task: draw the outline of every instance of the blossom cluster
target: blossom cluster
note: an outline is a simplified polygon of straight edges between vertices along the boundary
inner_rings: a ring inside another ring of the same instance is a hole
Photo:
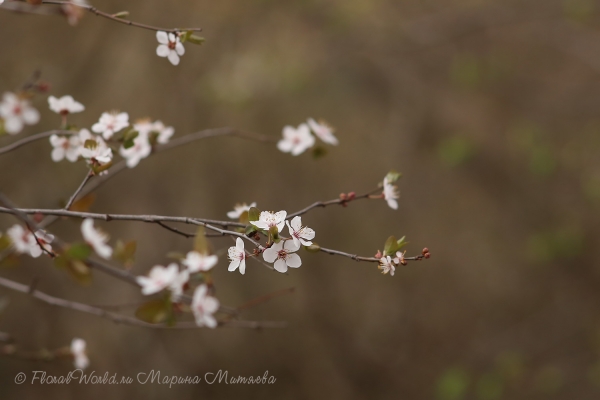
[[[288,268],[297,268],[301,266],[302,262],[300,256],[296,253],[302,246],[308,246],[312,245],[312,240],[315,236],[315,230],[302,225],[300,216],[294,217],[291,222],[286,220],[287,212],[283,210],[278,212],[262,211],[259,215],[258,219],[249,223],[273,239],[268,248],[262,250],[263,260],[268,263],[273,263],[275,270],[282,273],[286,273]],[[228,269],[230,271],[238,270],[243,275],[246,269],[246,261],[248,255],[245,249],[244,241],[239,236],[236,240],[236,245],[228,248],[228,257],[230,261]],[[237,206],[234,211],[228,213],[228,216],[240,215],[249,206]],[[279,238],[279,234],[283,229],[287,225],[289,234],[289,238]]]
[[[278,142],[277,146],[279,150],[286,153],[290,153],[295,156],[299,155],[315,145],[315,136],[325,143],[332,145],[337,145],[338,141],[333,133],[333,129],[324,122],[317,122],[313,119],[309,118],[306,123],[302,123],[296,128],[289,126],[283,127],[283,138]]]
[[[32,257],[37,258],[45,251],[52,252],[52,247],[50,244],[54,240],[54,236],[42,230],[39,230],[34,233],[20,225],[15,225],[7,230],[7,234],[16,252],[20,254],[28,254]]]
[[[177,263],[172,263],[167,266],[156,265],[152,268],[147,276],[138,276],[136,280],[140,286],[143,294],[148,295],[154,294],[166,290],[170,293],[172,301],[179,301],[190,281],[191,274],[210,271],[218,262],[218,257],[215,255],[202,254],[196,251],[190,251],[181,263],[184,267],[182,270]],[[217,327],[217,322],[213,315],[219,308],[219,301],[208,294],[208,285],[202,284],[195,288],[191,306],[193,312],[198,326],[206,326],[212,328]]]
[[[379,269],[381,269],[383,274],[390,274],[390,276],[394,276],[395,272],[395,267],[400,264],[404,265],[407,263],[404,259],[405,252],[397,251],[396,253],[396,257],[392,258],[391,256],[384,256],[380,258]]]
[[[83,158],[91,166],[101,167],[110,163],[113,158],[113,149],[109,144],[115,142],[116,134],[122,132],[119,149],[119,153],[126,161],[127,166],[132,168],[138,165],[140,161],[150,155],[154,143],[163,144],[168,142],[174,133],[174,128],[165,126],[161,121],[153,121],[144,118],[130,125],[128,112],[103,112],[98,121],[91,126],[91,131],[85,128],[71,134],[51,135],[50,142],[53,147],[52,159],[56,162],[66,159],[73,162]],[[86,108],[70,96],[64,96],[59,99],[51,96],[49,100],[50,109],[64,117],[73,113],[82,111]]]

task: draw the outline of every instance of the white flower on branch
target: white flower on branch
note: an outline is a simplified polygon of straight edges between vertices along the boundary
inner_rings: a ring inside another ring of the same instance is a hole
[[[29,101],[20,97],[13,93],[7,92],[3,95],[2,101],[0,103],[0,116],[4,121],[4,128],[7,133],[12,134],[18,134],[23,128],[25,124],[30,125],[36,124],[39,120],[40,116],[38,111],[30,105]]]
[[[298,250],[293,241],[287,240],[274,244],[263,252],[263,258],[266,262],[273,263],[274,261],[274,268],[279,272],[284,273],[288,271],[288,267],[297,268],[301,266],[301,259],[297,254],[293,253]]]
[[[186,266],[191,273],[207,271],[211,269],[216,265],[218,261],[218,257],[215,255],[205,255],[195,251],[187,252],[186,258],[182,262],[183,265]]]
[[[50,136],[49,140],[54,149],[51,154],[52,161],[59,162],[65,158],[71,162],[75,162],[78,158],[80,153],[81,142],[78,135],[74,134],[68,137],[55,135]]]
[[[37,258],[44,252],[40,246],[43,246],[46,251],[51,252],[52,248],[50,244],[54,239],[54,236],[45,232],[46,231],[38,230],[35,235],[35,236],[27,229],[22,226],[17,224],[8,229],[7,233],[17,253],[25,254],[29,253],[31,257]]]
[[[404,260],[405,256],[405,252],[398,251],[396,252],[396,256],[393,260],[394,263],[397,264],[406,264],[406,261]]]
[[[81,112],[85,110],[85,107],[80,103],[74,100],[72,96],[68,95],[60,98],[57,98],[51,95],[48,99],[50,111],[51,110],[56,113],[62,115],[66,115]]]
[[[179,277],[179,269],[176,263],[171,263],[167,268],[159,265],[154,266],[150,271],[148,277],[142,276],[138,276],[136,279],[137,283],[142,287],[142,294],[147,295],[157,293],[167,288],[177,287],[179,283],[178,279]]]
[[[255,226],[260,229],[267,230],[267,231],[272,227],[276,226],[280,233],[285,225],[285,219],[287,215],[287,212],[283,210],[275,213],[267,211],[262,211],[259,216],[259,221],[251,221],[251,224]]]
[[[151,154],[152,148],[149,142],[148,135],[142,131],[138,131],[138,136],[133,139],[133,146],[126,148],[123,146],[120,147],[119,152],[126,160],[127,165],[129,168],[133,168],[138,165],[141,160],[147,157]]]
[[[74,366],[77,368],[82,370],[88,367],[89,363],[89,359],[86,353],[86,344],[85,340],[78,338],[74,338],[71,343],[70,350],[74,358]]]
[[[185,285],[188,283],[189,279],[190,271],[185,269],[178,273],[169,288],[171,292],[171,297],[174,302],[178,301],[183,293]]]
[[[206,326],[210,328],[214,328],[217,326],[217,322],[213,315],[219,308],[219,301],[215,298],[208,295],[208,288],[204,283],[196,288],[194,293],[191,307],[195,317],[196,323],[199,326]]]
[[[283,138],[278,142],[277,146],[279,150],[286,153],[290,153],[295,156],[299,155],[309,148],[313,146],[315,142],[315,138],[310,132],[310,130],[307,124],[300,124],[297,129],[290,126],[285,126],[283,129]]]
[[[114,111],[112,112],[106,112],[102,114],[98,122],[93,125],[91,129],[94,133],[102,134],[103,138],[107,140],[111,139],[114,134],[125,128],[129,125],[129,117],[128,113],[124,112],[119,113]]]
[[[79,152],[82,158],[83,158],[90,164],[96,163],[102,165],[109,163],[113,157],[112,149],[107,146],[103,139],[99,136],[92,136],[86,129],[82,129],[79,134],[82,145]]]
[[[180,56],[184,55],[185,49],[178,36],[173,33],[169,33],[162,31],[158,31],[156,35],[157,40],[159,44],[156,50],[157,55],[161,57],[167,57],[170,62],[174,65],[178,65],[180,61]]]
[[[256,206],[256,202],[252,202],[249,206],[245,203],[239,204],[239,203],[234,206],[234,210],[227,213],[227,216],[231,219],[239,219],[242,214],[247,211],[251,208]]]
[[[94,250],[99,256],[105,259],[109,259],[112,255],[113,249],[107,244],[109,237],[106,233],[94,227],[94,221],[90,218],[86,218],[82,223],[81,227],[81,231],[84,239]]]
[[[297,216],[292,219],[291,224],[287,221],[286,222],[290,235],[293,240],[294,245],[299,249],[301,244],[305,246],[309,246],[313,244],[311,240],[315,237],[315,231],[312,229],[302,225],[300,216]]]
[[[231,262],[227,270],[231,272],[239,268],[240,273],[243,275],[245,274],[246,262],[245,264],[246,256],[244,247],[244,243],[242,239],[238,237],[236,240],[236,246],[233,246],[228,249],[228,256]]]
[[[386,200],[389,207],[395,210],[398,208],[398,204],[397,200],[399,197],[398,189],[397,186],[391,184],[386,177],[383,182],[383,195],[385,200]]]
[[[380,259],[379,269],[381,269],[383,274],[388,274],[389,272],[391,276],[394,276],[395,270],[395,266],[390,256],[385,256]]]
[[[166,127],[162,121],[158,120],[154,122],[148,119],[137,120],[133,126],[134,130],[138,132],[140,136],[141,135],[145,135],[148,139],[152,133],[157,133],[156,141],[161,144],[169,143],[170,138],[174,135],[174,127]]]
[[[318,123],[314,119],[310,118],[307,121],[311,129],[319,139],[326,143],[333,145],[338,145],[338,139],[334,136],[333,132],[333,128],[332,128],[323,122]]]

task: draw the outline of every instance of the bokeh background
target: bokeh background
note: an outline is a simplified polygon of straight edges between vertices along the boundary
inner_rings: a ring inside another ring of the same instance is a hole
[[[46,363],[0,358],[0,398],[9,399],[147,398],[410,399],[596,399],[600,397],[600,158],[600,2],[592,0],[445,0],[213,1],[151,0],[132,2],[97,0],[93,4],[107,12],[130,11],[133,20],[161,26],[203,26],[207,43],[200,47],[189,44],[178,68],[155,55],[155,34],[88,15],[74,28],[59,16],[19,15],[0,9],[0,91],[15,90],[38,68],[52,85],[51,95],[71,94],[87,107],[71,121],[89,128],[104,110],[126,110],[133,119],[149,116],[176,127],[176,136],[211,127],[231,126],[278,138],[284,125],[297,125],[309,117],[324,118],[336,127],[340,144],[316,161],[308,154],[295,157],[278,152],[274,145],[233,138],[208,139],[143,160],[139,166],[116,177],[99,190],[92,211],[197,216],[222,219],[237,201],[257,201],[260,208],[295,211],[316,200],[334,199],[341,192],[372,190],[390,169],[401,171],[399,211],[393,211],[382,201],[360,201],[348,206],[314,210],[302,220],[316,230],[319,244],[368,256],[380,249],[390,233],[409,238],[408,254],[415,255],[428,246],[433,258],[398,269],[394,277],[380,275],[374,265],[321,254],[303,254],[303,266],[286,276],[270,272],[259,264],[250,264],[246,275],[227,273],[224,255],[214,273],[221,302],[233,306],[276,290],[295,286],[296,292],[245,312],[247,319],[288,321],[289,328],[259,331],[239,330],[156,331],[124,326],[73,311],[52,308],[21,294],[0,289],[5,307],[0,315],[0,330],[12,334],[24,351],[61,347],[76,336],[87,339],[92,370],[130,376],[155,369],[166,375],[201,375],[223,369],[234,375],[262,375],[266,370],[278,379],[275,385],[156,385],[14,385],[13,378],[20,371],[45,370],[51,375],[64,375],[73,368],[68,360]],[[85,173],[84,164],[52,163],[49,143],[42,141],[0,157],[0,189],[21,206],[55,208],[75,190]],[[97,273],[91,286],[83,288],[48,260],[23,258],[19,266],[1,268],[0,275],[25,283],[39,277],[38,288],[56,296],[99,305],[141,302],[138,290]],[[168,263],[167,252],[190,250],[191,242],[151,224],[115,222],[100,224],[116,238],[139,240],[134,273],[144,274],[152,265]],[[40,123],[21,132],[20,138],[59,126],[42,95],[33,102],[43,115]],[[79,222],[64,220],[52,228],[65,239],[79,240]],[[222,250],[231,244],[228,238],[213,240],[214,247]],[[15,222],[12,217],[0,216],[3,231]],[[3,136],[1,147],[19,138]]]

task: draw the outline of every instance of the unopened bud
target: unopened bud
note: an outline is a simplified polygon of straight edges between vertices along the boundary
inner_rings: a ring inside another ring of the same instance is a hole
[[[428,248],[424,248],[422,251],[423,256],[424,255],[428,253],[429,253],[429,249]]]
[[[348,200],[352,200],[356,197],[356,193],[354,192],[349,192],[347,196]]]
[[[429,259],[430,257],[430,253],[425,253],[424,256],[424,258]]]
[[[347,200],[347,195],[344,193],[340,193],[339,197],[341,201],[342,200]]]
[[[374,257],[378,259],[382,258],[383,255],[382,254],[380,250],[378,250]]]

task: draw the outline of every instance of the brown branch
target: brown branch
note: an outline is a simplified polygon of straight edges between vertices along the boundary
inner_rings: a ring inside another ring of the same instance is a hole
[[[60,135],[71,135],[76,134],[75,132],[63,130],[52,130],[50,131],[44,132],[32,135],[24,138],[11,144],[4,147],[0,148],[0,155],[4,154],[23,146],[27,144],[44,138],[49,137],[55,134]]]
[[[332,205],[340,205],[345,206],[349,203],[356,200],[369,198],[374,194],[381,191],[381,188],[377,188],[367,193],[361,195],[349,196],[345,194],[339,198],[327,201],[318,201],[296,212],[287,215],[286,219],[290,219],[296,216],[304,215],[309,211],[315,208],[319,207],[323,208]]]
[[[87,304],[77,302],[51,296],[43,292],[36,290],[30,291],[28,286],[0,277],[0,286],[16,291],[27,294],[45,303],[50,305],[74,310],[108,319],[115,323],[154,329],[203,329],[192,322],[183,322],[171,327],[166,325],[153,324],[142,321],[136,318],[108,311],[101,308],[91,306]],[[219,322],[219,326],[224,327],[249,328],[255,329],[266,328],[275,328],[284,327],[286,323],[268,321],[264,322],[236,320],[232,321]]]
[[[77,7],[85,10],[98,16],[126,25],[154,31],[163,31],[175,34],[180,32],[193,31],[197,32],[202,30],[202,28],[164,28],[136,22],[115,16],[115,14],[111,14],[100,10],[93,6],[86,4],[80,4],[68,1],[63,1],[45,0],[41,3],[47,5],[72,6]],[[43,8],[38,8],[38,6],[30,5],[22,1],[11,1],[1,7],[12,11],[36,14],[51,14]],[[62,14],[61,10],[56,12],[52,14]]]
[[[71,197],[63,209],[68,210],[73,204],[76,201],[77,197],[91,178],[93,176],[94,176],[93,170],[90,169],[86,175],[84,179],[73,195]]]

